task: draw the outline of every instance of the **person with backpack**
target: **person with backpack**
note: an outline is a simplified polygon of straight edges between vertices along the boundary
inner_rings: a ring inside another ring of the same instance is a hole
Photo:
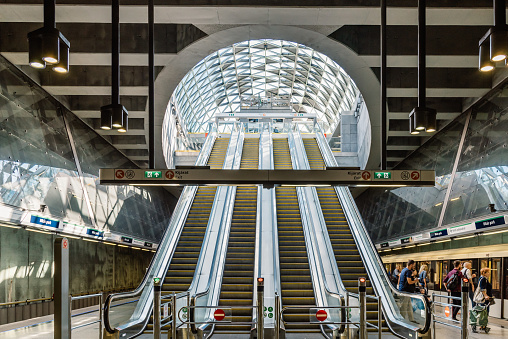
[[[457,321],[456,317],[461,307],[461,286],[462,272],[460,271],[461,267],[461,263],[460,260],[455,260],[453,264],[454,264],[454,269],[450,271],[447,275],[443,280],[446,289],[450,294],[451,296],[455,297],[459,297],[459,299],[452,299],[452,303],[455,305],[452,312],[452,319]]]
[[[406,267],[402,271],[399,276],[398,286],[398,290],[403,292],[414,293],[418,279],[416,277],[416,271],[414,271],[415,264],[414,260],[409,260]],[[410,297],[402,297],[402,302],[400,310],[401,315],[405,318],[413,322],[414,322],[413,309]]]

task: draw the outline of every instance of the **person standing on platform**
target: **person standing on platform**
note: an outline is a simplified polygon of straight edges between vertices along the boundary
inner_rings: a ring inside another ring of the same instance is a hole
[[[473,280],[476,276],[477,275],[472,273],[472,266],[470,262],[464,262],[462,271],[461,271],[463,276],[467,278],[469,281],[469,287],[468,294],[472,304],[472,308],[474,308],[476,304],[473,299],[474,293],[474,284]]]
[[[402,271],[399,276],[398,285],[398,290],[409,293],[414,293],[415,291],[416,284],[418,280],[416,277],[416,271],[414,271],[415,264],[414,260],[409,260],[406,267]],[[402,297],[401,314],[404,318],[414,322],[413,308],[410,297]]]
[[[419,280],[420,288],[423,289],[424,289],[425,293],[423,294],[427,294],[428,293],[427,284],[428,266],[426,264],[422,264],[419,271]]]
[[[450,271],[447,275],[443,280],[444,285],[446,286],[446,290],[450,293],[450,295],[454,297],[458,297],[460,299],[452,299],[452,303],[455,305],[452,312],[452,319],[457,321],[456,317],[461,307],[461,286],[462,272],[460,271],[461,267],[461,263],[459,260],[455,260],[453,264],[454,264],[454,269]],[[462,315],[463,317],[468,315]]]
[[[391,280],[395,287],[398,288],[398,284],[400,273],[401,265],[397,264],[391,275]]]

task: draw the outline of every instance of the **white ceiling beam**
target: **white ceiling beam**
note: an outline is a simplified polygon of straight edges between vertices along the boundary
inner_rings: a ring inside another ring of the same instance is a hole
[[[100,118],[100,114],[101,116],[100,110],[73,110],[72,112],[80,118],[84,119],[95,118]],[[129,117],[130,118],[146,118],[148,114],[144,111],[128,111]]]
[[[452,120],[454,119],[462,113],[459,112],[437,112],[437,119],[440,120]],[[388,117],[389,119],[398,120],[405,120],[409,118],[409,112],[388,112]]]
[[[376,7],[264,7],[243,6],[241,7],[227,6],[155,6],[155,23],[194,24],[237,24],[241,25],[250,24],[294,25],[296,23],[303,26],[308,25],[348,25],[352,24],[375,25],[380,25],[380,10]],[[493,22],[491,8],[427,8],[427,25],[449,25],[490,26]],[[106,5],[56,5],[56,22],[84,23],[111,23],[111,7]],[[4,4],[0,6],[0,22],[43,22],[43,5]],[[417,25],[417,8],[392,7],[387,10],[387,25]],[[120,6],[120,23],[147,23],[147,11],[146,6]]]
[[[111,86],[43,86],[44,89],[53,95],[111,95]],[[131,96],[148,96],[148,86],[121,86],[120,89],[120,95]]]
[[[486,88],[427,88],[426,93],[428,98],[433,97],[454,97],[461,98],[466,97],[479,98],[486,94],[490,89]],[[387,97],[417,97],[417,88],[387,88]]]
[[[427,68],[478,68],[478,55],[459,55],[455,56],[447,55],[427,55],[426,60]],[[417,67],[417,62],[418,58],[417,55],[387,55],[387,67],[397,67],[402,68]],[[376,55],[359,55],[366,62],[369,67],[380,67],[380,57]]]
[[[145,131],[140,129],[136,129],[128,130],[127,132],[121,133],[114,129],[108,130],[99,129],[95,129],[96,132],[102,135],[108,135],[121,136],[130,135],[128,136],[141,135],[146,136],[146,132]],[[132,145],[130,144],[125,144],[128,145]]]
[[[111,66],[111,53],[73,53],[71,50],[69,59],[70,61],[70,68],[75,65],[84,66]],[[148,53],[120,53],[120,66],[148,66]],[[28,52],[2,52],[1,54],[11,62],[17,65],[28,65]],[[155,66],[164,66],[170,63],[176,56],[176,54],[161,53],[155,54],[154,59]]]
[[[144,149],[148,150],[148,145],[146,144],[115,144],[115,147],[120,150],[132,149],[136,149],[136,150],[140,149]]]
[[[412,151],[417,149],[421,146],[407,145],[387,145],[387,150],[398,151]]]

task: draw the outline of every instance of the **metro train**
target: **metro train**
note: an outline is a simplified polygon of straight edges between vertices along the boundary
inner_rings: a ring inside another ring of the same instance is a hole
[[[498,318],[508,318],[508,256],[499,256],[507,254],[502,252],[494,251],[480,254],[484,257],[478,257],[479,255],[476,248],[471,248],[468,254],[462,252],[454,255],[448,252],[448,257],[442,253],[429,252],[408,254],[389,256],[381,256],[386,269],[391,275],[397,264],[404,268],[408,260],[413,259],[417,264],[416,270],[419,271],[421,264],[428,264],[428,286],[429,294],[433,293],[442,294],[447,293],[442,280],[453,267],[453,261],[458,259],[464,262],[468,261],[472,263],[472,270],[476,277],[473,282],[477,287],[480,269],[484,267],[492,268],[488,279],[492,283],[493,291],[493,295],[497,302],[491,307],[490,316]]]

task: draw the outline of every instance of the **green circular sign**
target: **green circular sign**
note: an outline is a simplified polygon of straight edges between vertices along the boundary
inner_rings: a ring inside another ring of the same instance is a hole
[[[268,311],[271,312],[273,311],[273,307],[268,307]]]
[[[185,306],[183,309],[184,314],[185,313],[187,312],[187,308]]]
[[[268,316],[269,318],[273,318],[273,313],[269,313]]]
[[[264,311],[268,310],[267,309],[266,305],[264,308]]]

